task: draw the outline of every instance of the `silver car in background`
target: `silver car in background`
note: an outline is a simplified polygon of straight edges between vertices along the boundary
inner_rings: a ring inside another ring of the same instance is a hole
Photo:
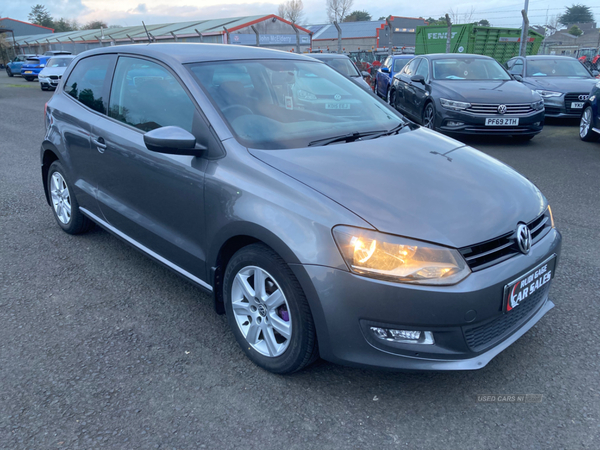
[[[61,54],[50,58],[43,70],[39,73],[38,78],[39,83],[42,90],[56,89],[61,79],[64,72],[75,57],[75,55]]]

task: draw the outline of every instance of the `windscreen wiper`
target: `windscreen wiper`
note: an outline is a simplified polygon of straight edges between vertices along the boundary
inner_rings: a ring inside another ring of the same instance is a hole
[[[372,135],[369,136],[369,139],[375,139],[383,136],[387,136],[392,135],[397,133],[409,124],[406,122],[402,122],[397,126],[392,128],[392,129]]]
[[[383,133],[379,129],[378,131],[358,132],[330,137],[316,140],[310,142],[307,146],[324,146],[332,143],[339,142],[353,142],[362,138],[376,134]]]

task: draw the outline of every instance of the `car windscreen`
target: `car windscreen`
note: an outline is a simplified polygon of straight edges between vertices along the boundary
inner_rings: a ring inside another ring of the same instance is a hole
[[[489,59],[482,59],[478,58],[468,59],[455,59],[450,58],[446,59],[433,59],[433,78],[437,80],[512,80],[509,75],[497,61]]]
[[[321,60],[328,65],[344,75],[350,77],[360,77],[361,75],[355,67],[351,60],[346,58],[329,58]]]
[[[591,74],[586,69],[577,59],[541,59],[537,60],[527,60],[527,77],[563,77],[586,78],[592,78]]]
[[[61,67],[66,68],[70,63],[73,59],[74,58],[54,57],[49,60],[46,65],[47,68],[57,68]]]
[[[405,65],[412,59],[408,58],[397,58],[399,59],[395,59],[393,66],[393,72],[396,73],[400,72]]]
[[[195,63],[188,66],[197,81],[223,116],[239,142],[247,147],[263,149],[285,149],[306,147],[310,142],[335,136],[373,131],[387,131],[403,123],[403,117],[391,108],[327,65],[317,61],[279,60],[259,60]]]

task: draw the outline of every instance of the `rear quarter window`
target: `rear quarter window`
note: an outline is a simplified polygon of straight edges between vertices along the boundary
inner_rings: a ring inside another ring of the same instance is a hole
[[[79,61],[71,73],[64,87],[64,91],[69,95],[84,105],[100,113],[106,113],[106,102],[103,97],[105,89],[104,88],[108,71],[112,61],[112,55],[100,55],[86,58]]]

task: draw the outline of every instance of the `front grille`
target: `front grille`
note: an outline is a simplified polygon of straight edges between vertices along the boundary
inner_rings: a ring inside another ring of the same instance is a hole
[[[521,253],[516,240],[516,230],[492,240],[459,249],[466,261],[472,271],[478,271],[499,263]],[[532,247],[548,233],[552,226],[548,209],[546,212],[527,224],[532,236]]]
[[[49,78],[54,80],[58,80],[59,78],[59,76],[57,75],[50,75]]]
[[[498,114],[498,108],[501,104],[491,104],[475,103],[471,103],[471,106],[465,110],[473,114],[482,115],[491,115]],[[530,106],[532,105],[528,103],[526,104],[509,104],[505,105],[506,109],[505,116],[516,115],[520,115],[529,114],[535,110]]]
[[[550,287],[550,283],[548,283],[521,302],[518,307],[503,315],[497,319],[482,325],[467,327],[462,327],[467,344],[471,350],[478,352],[498,342],[519,328],[529,317],[533,315],[540,303],[546,296]]]
[[[571,93],[565,94],[565,104],[566,112],[570,114],[579,114],[584,110],[581,108],[571,108],[571,104],[574,102],[579,103],[585,102],[585,99],[580,101],[579,97],[582,96],[589,97],[589,93]]]

